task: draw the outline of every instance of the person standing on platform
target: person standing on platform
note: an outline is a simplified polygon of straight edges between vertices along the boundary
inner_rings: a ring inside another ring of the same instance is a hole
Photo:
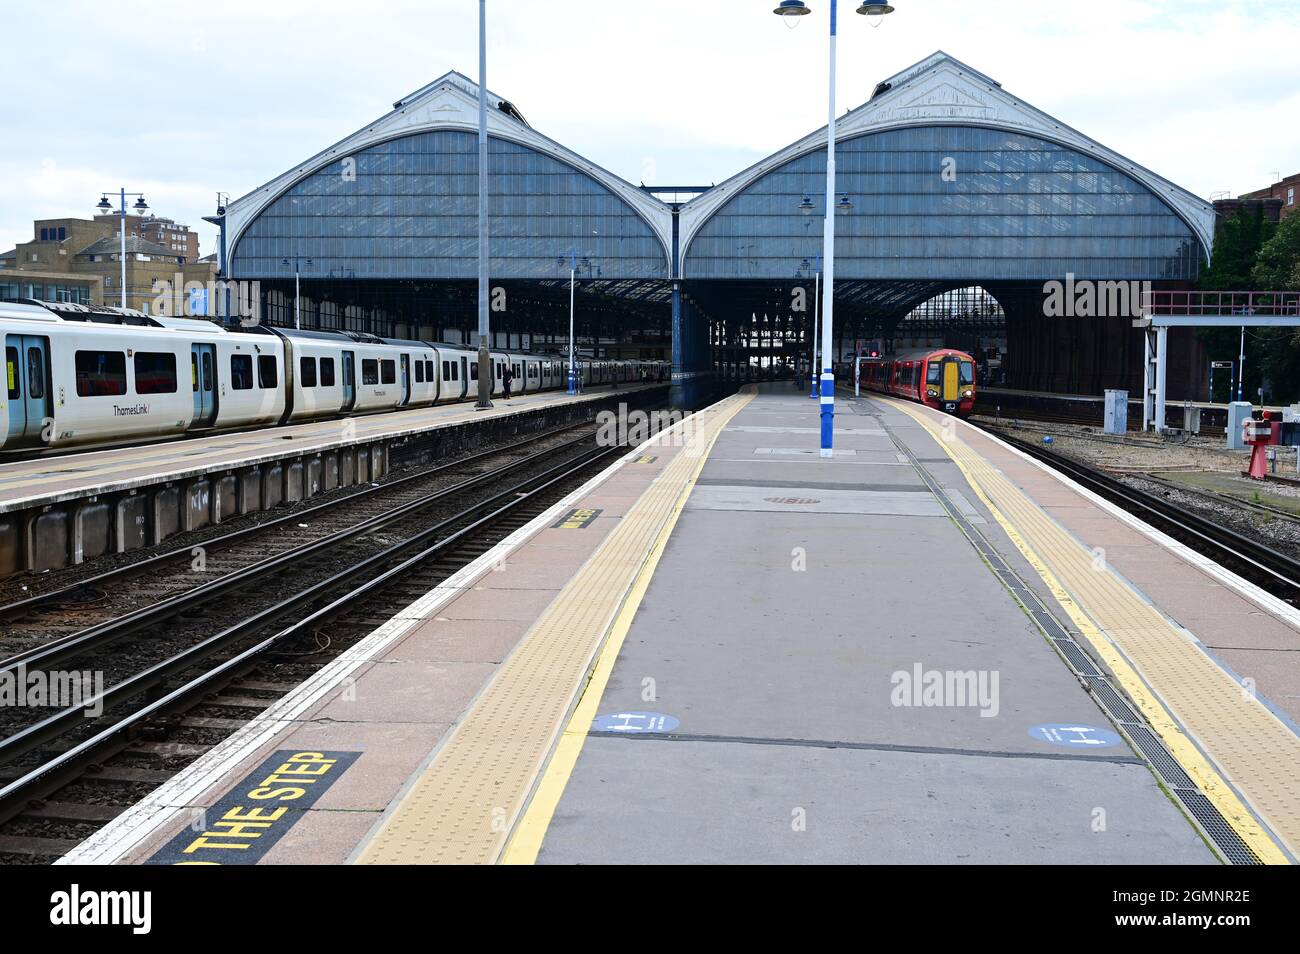
[[[503,388],[504,398],[508,400],[511,396],[513,377],[514,377],[510,365],[506,365],[503,371]]]

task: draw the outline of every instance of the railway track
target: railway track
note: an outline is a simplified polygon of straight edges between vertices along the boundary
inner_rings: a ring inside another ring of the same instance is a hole
[[[62,708],[6,713],[0,740],[0,857],[31,860],[55,858],[217,742],[391,616],[392,610],[421,596],[568,493],[623,449],[596,446],[590,434],[424,492],[416,499],[390,504],[380,515],[261,560],[141,608],[0,658],[0,675],[101,671],[105,686],[89,703],[102,707],[102,716],[87,718],[85,699]],[[0,610],[17,619],[58,611],[66,592],[57,590]]]
[[[1300,562],[1236,531],[1218,524],[1183,507],[1132,487],[1122,481],[1088,465],[1046,450],[1034,444],[987,427],[1002,440],[1062,473],[1177,540],[1294,606],[1300,606]]]
[[[973,413],[980,416],[995,419],[1000,426],[1011,426],[1018,421],[1042,424],[1053,424],[1095,428],[1100,429],[1104,427],[1104,421],[1100,413],[1068,414],[1058,414],[1030,409],[1018,408],[1003,410],[994,404],[977,401]],[[1226,430],[1221,426],[1202,423],[1199,437],[1223,437]],[[1141,424],[1140,418],[1135,422],[1130,418],[1130,426],[1140,428]]]
[[[1282,520],[1293,523],[1300,523],[1300,514],[1277,507],[1232,496],[1207,491],[1177,483],[1154,473],[1139,472],[1126,475],[1147,482],[1171,492],[1180,493],[1212,505],[1232,507],[1264,518]]]
[[[437,481],[450,481],[463,472],[479,473],[498,457],[519,458],[549,443],[562,443],[569,434],[591,430],[586,424],[536,434],[514,442],[495,446],[434,466],[388,476],[377,482],[332,491],[315,501],[273,511],[260,511],[170,539],[149,555],[138,553],[118,554],[51,573],[13,577],[0,583],[0,634],[10,640],[22,635],[25,617],[39,623],[42,631],[70,631],[90,625],[97,614],[111,617],[115,607],[94,607],[116,593],[133,605],[118,605],[115,612],[124,613],[166,593],[175,583],[168,580],[168,574],[181,574],[180,588],[188,588],[280,550],[307,542],[381,512],[392,502],[408,502]],[[134,592],[120,594],[119,589],[135,578]]]

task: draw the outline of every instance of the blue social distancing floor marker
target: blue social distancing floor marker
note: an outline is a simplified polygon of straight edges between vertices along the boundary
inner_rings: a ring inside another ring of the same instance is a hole
[[[598,716],[593,722],[592,731],[631,734],[656,733],[670,732],[680,724],[678,719],[666,714],[650,712],[617,712]]]
[[[1117,733],[1106,729],[1069,723],[1036,725],[1028,731],[1029,736],[1036,740],[1062,746],[1083,749],[1107,747],[1124,744],[1122,739]]]

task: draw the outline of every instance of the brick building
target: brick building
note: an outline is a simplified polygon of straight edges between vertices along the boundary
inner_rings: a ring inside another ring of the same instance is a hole
[[[1281,200],[1280,219],[1284,219],[1289,215],[1300,209],[1300,172],[1286,177],[1266,188],[1252,192],[1243,194],[1240,198],[1245,199],[1276,199]]]
[[[34,221],[32,241],[18,244],[14,250],[0,254],[0,298],[28,297],[47,300],[116,305],[121,301],[122,274],[120,216],[108,215],[91,219],[61,218]],[[197,234],[171,220],[152,216],[128,216],[126,222],[126,285],[128,306],[152,313],[175,313],[185,282],[214,282],[218,265],[212,258],[199,259]],[[159,297],[170,293],[172,300],[164,304]],[[158,235],[163,241],[151,241],[148,235]]]
[[[174,254],[184,256],[187,261],[196,261],[199,257],[199,236],[186,225],[177,223],[171,219],[153,215],[139,216],[127,215],[126,220],[126,230],[128,237],[137,236]],[[94,216],[94,222],[109,225],[115,236],[121,217],[117,212]]]

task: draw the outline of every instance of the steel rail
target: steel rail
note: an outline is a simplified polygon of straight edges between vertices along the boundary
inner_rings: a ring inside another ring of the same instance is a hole
[[[212,682],[237,670],[270,648],[343,611],[422,562],[465,542],[468,537],[534,500],[536,496],[624,447],[599,448],[520,482],[411,537],[342,570],[323,581],[119,683],[77,707],[69,707],[0,742],[0,761],[8,761],[66,732],[69,724],[78,721],[86,708],[102,704],[106,708],[156,688],[169,677],[196,666],[234,640],[295,609],[403,551],[428,540],[446,528],[480,513],[477,519],[341,595],[283,629],[136,708],[92,736],[39,765],[0,788],[0,822],[20,814],[39,786],[44,792],[63,784],[93,762],[107,744],[143,721],[206,689]]]

